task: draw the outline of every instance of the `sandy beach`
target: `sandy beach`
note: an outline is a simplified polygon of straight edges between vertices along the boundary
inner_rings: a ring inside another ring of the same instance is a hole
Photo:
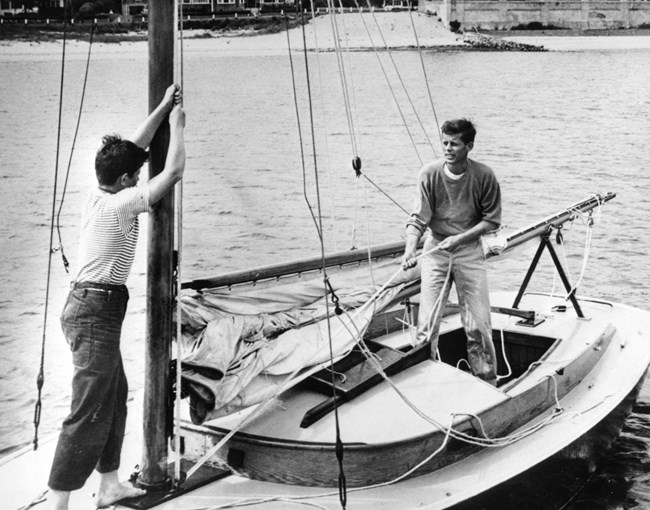
[[[331,16],[320,16],[305,25],[305,37],[308,50],[332,51],[336,48],[332,25],[336,23],[341,48],[353,50],[370,50],[374,47],[380,49],[417,48],[414,27],[421,47],[427,48],[442,47],[463,47],[462,36],[445,29],[437,19],[421,13],[395,12],[378,12],[376,13],[353,13],[337,14],[333,22]],[[214,32],[203,30],[185,30],[183,34],[183,49],[192,52],[209,52],[213,54],[234,55],[247,55],[281,54],[287,52],[287,32],[259,35],[251,32]],[[0,41],[0,54],[4,60],[23,59],[60,51],[61,41],[28,42],[24,41]],[[92,52],[96,55],[127,55],[136,52],[146,52],[147,41],[124,41],[119,43],[95,43]],[[67,42],[66,53],[71,56],[86,56],[88,49],[88,42],[74,40]],[[303,46],[302,28],[289,29],[289,40],[293,50],[301,50]]]
[[[333,18],[326,15],[320,16],[305,25],[305,36],[307,48],[311,50],[331,51],[336,49],[333,24],[337,29],[340,48],[356,51],[378,49],[409,49],[418,48],[446,50],[469,48],[463,41],[463,36],[449,31],[434,17],[418,12],[339,13]],[[183,34],[183,47],[185,51],[227,55],[250,55],[281,54],[287,51],[287,32],[259,35],[250,32],[222,33],[199,30],[186,30]],[[611,36],[577,36],[551,35],[547,33],[538,35],[509,35],[503,38],[510,41],[543,46],[550,51],[572,51],[646,49],[650,48],[650,36],[621,35]],[[21,41],[0,41],[0,55],[4,61],[31,59],[38,59],[61,51],[62,41],[33,42]],[[94,43],[92,52],[96,56],[112,56],[146,54],[147,41],[124,41],[119,43]],[[88,50],[88,42],[73,40],[66,43],[66,54],[72,58],[85,58]],[[303,39],[301,27],[289,30],[289,40],[293,51],[303,49]]]

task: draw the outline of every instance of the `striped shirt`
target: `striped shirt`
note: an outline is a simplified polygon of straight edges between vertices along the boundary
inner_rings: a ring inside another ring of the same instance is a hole
[[[106,284],[122,285],[126,282],[132,266],[138,237],[139,228],[138,215],[149,210],[149,187],[147,183],[138,186],[127,188],[115,194],[96,188],[89,193],[83,206],[78,257],[78,270],[75,282],[92,282]]]

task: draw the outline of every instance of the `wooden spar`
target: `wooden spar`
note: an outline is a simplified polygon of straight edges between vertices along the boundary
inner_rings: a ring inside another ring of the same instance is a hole
[[[172,331],[173,227],[173,212],[174,197],[172,191],[156,204],[150,216],[148,235],[146,338],[143,431],[144,439],[142,464],[138,479],[139,485],[153,489],[165,487],[168,483],[165,466],[167,455],[168,380]],[[149,110],[153,111],[163,98],[166,88],[174,82],[174,0],[151,0],[149,4],[148,36],[149,44]],[[164,121],[151,142],[149,168],[151,178],[163,170],[169,141],[169,125]]]
[[[289,275],[321,270],[323,263],[322,258],[318,256],[279,264],[265,266],[243,271],[234,272],[209,278],[193,280],[182,284],[182,289],[201,289],[225,287],[241,284],[262,281]],[[577,212],[584,213],[615,197],[613,192],[605,195],[594,195],[548,217],[541,221],[512,233],[507,239],[507,246],[505,251],[535,238],[548,231],[552,227],[556,227],[574,218]],[[327,267],[332,267],[358,263],[368,259],[368,248],[364,248],[334,253],[326,256],[325,261]],[[405,243],[402,241],[371,247],[372,258],[376,259],[391,256],[395,257],[403,255]],[[495,255],[488,253],[488,258]]]
[[[320,256],[289,262],[261,267],[248,270],[235,272],[209,278],[190,281],[182,284],[183,289],[197,289],[224,287],[250,282],[255,282],[292,274],[298,274],[313,271],[322,270],[323,260]],[[356,263],[368,260],[368,249],[364,248],[334,253],[326,256],[326,266],[330,267]],[[405,245],[403,241],[371,247],[371,255],[373,259],[391,256],[398,256],[403,254]]]
[[[503,252],[522,244],[547,232],[550,228],[559,226],[574,219],[577,213],[585,213],[614,198],[616,194],[610,192],[604,195],[596,194],[573,205],[546,218],[541,221],[527,227],[518,230],[512,234],[507,239],[507,245]],[[487,255],[490,257],[497,255],[492,253]]]

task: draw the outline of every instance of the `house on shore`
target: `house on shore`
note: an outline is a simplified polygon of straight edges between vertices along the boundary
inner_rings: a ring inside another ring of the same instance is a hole
[[[182,9],[184,14],[189,15],[203,16],[215,14],[242,13],[247,13],[256,12],[260,10],[279,10],[285,7],[289,7],[293,9],[295,4],[294,0],[189,0],[182,0]],[[147,0],[122,0],[122,13],[127,16],[133,16],[147,13]]]

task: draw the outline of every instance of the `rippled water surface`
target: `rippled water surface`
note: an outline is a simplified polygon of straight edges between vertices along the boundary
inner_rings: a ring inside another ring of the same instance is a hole
[[[409,209],[419,162],[431,158],[436,142],[433,116],[418,53],[405,51],[392,54],[409,94],[407,99],[385,53],[381,67],[375,54],[359,52],[345,58],[351,105],[348,123],[335,54],[309,55],[320,194],[315,194],[310,121],[303,58],[294,55],[300,126],[305,149],[302,157],[288,56],[230,57],[187,51],[184,57],[188,160],[184,190],[184,279],[319,254],[318,239],[304,195],[315,208],[320,198],[327,251],[396,240],[402,236],[405,214],[367,181],[355,179],[350,163],[356,145],[365,173],[399,204]],[[595,229],[580,293],[649,309],[650,270],[647,261],[650,233],[647,218],[650,208],[650,151],[646,145],[650,126],[650,51],[646,50],[547,53],[428,52],[423,58],[438,119],[467,115],[477,123],[479,135],[472,156],[493,166],[503,187],[504,223],[516,229],[595,192],[616,192],[618,197],[605,207]],[[0,170],[0,235],[3,240],[0,261],[0,342],[1,348],[0,455],[29,443],[32,437],[32,420],[43,331],[56,148],[60,57],[55,54],[25,61],[1,60],[0,145],[3,155]],[[126,57],[93,59],[81,123],[60,221],[64,252],[75,266],[79,207],[84,190],[94,182],[93,158],[102,134],[112,131],[127,135],[146,114],[147,65],[144,45]],[[610,459],[573,508],[650,508],[650,384],[645,384],[639,401]],[[46,335],[44,406],[40,435],[54,434],[67,410],[71,369],[58,321],[68,279],[57,251],[53,258]],[[142,241],[129,284],[132,298],[123,336],[123,349],[132,398],[142,387],[145,249]],[[85,61],[77,56],[66,64],[57,211],[74,133]],[[520,257],[492,262],[491,285],[497,289],[511,288],[522,280],[533,246]],[[579,275],[584,257],[585,229],[579,223],[566,233],[568,266],[574,279]],[[554,281],[549,272],[533,280],[534,289],[549,291]],[[431,139],[430,144],[408,103],[410,97]],[[402,110],[398,109],[387,86],[384,69]],[[303,188],[302,158],[309,172]]]

